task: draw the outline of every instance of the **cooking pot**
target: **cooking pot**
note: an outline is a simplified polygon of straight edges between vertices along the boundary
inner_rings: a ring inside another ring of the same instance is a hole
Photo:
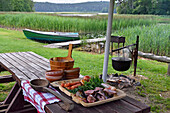
[[[115,70],[120,71],[125,71],[129,69],[131,64],[132,59],[131,58],[121,57],[113,57],[112,60],[112,66]]]

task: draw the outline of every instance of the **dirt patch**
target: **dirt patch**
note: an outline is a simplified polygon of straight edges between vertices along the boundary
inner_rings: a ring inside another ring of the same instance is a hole
[[[122,89],[127,95],[128,96],[137,100],[148,105],[150,105],[151,101],[150,101],[148,96],[146,94],[146,97],[143,97],[138,94],[137,91],[136,87],[128,87],[130,88],[126,88]]]
[[[138,75],[134,76],[135,75],[129,75],[128,77],[132,79],[134,79],[139,82],[141,81],[139,80],[143,80],[148,79],[148,78],[142,75]]]
[[[22,31],[24,28],[21,28],[9,27],[1,25],[0,24],[0,28],[4,28],[10,30]]]
[[[142,81],[140,80],[143,80],[148,79],[148,78],[142,75],[136,75],[135,77],[132,75],[124,76],[126,75],[111,74],[113,75],[109,75],[108,74],[107,79],[110,85],[112,85],[116,87],[117,88],[121,88],[121,90],[123,90],[127,95],[128,96],[135,99],[136,100],[141,101],[141,102],[146,104],[149,105],[151,104],[151,101],[149,99],[149,95],[146,94],[141,92],[140,90],[142,87],[142,89],[144,88],[140,82]],[[122,85],[125,87],[120,87]],[[127,84],[129,85],[126,85]]]
[[[166,91],[168,92],[163,92],[159,95],[162,97],[166,99],[166,98],[170,98],[170,91]]]

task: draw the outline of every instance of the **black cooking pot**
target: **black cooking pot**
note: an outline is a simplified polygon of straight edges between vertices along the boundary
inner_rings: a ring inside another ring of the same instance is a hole
[[[115,70],[120,71],[125,71],[129,69],[131,64],[132,59],[131,58],[119,57],[113,57],[112,60],[112,66]]]

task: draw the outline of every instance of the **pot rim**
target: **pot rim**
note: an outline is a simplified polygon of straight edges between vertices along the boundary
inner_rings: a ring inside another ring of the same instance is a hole
[[[60,60],[55,61],[53,60],[54,56],[53,58],[50,58],[50,62],[61,63],[67,63],[74,62],[74,59],[73,58],[68,60],[67,62],[59,61]],[[60,57],[61,58],[67,58],[65,57]],[[60,58],[58,57],[56,57],[56,58]],[[68,59],[64,59],[66,60]]]
[[[129,62],[133,60],[131,58],[121,57],[112,57],[112,61],[123,62]],[[121,60],[120,61],[120,59],[121,59]],[[122,60],[123,59],[125,60]]]

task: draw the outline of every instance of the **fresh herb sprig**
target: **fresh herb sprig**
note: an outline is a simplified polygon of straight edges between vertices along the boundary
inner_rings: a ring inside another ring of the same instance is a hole
[[[78,91],[84,91],[89,90],[93,90],[97,87],[104,87],[100,84],[103,83],[103,80],[98,77],[91,77],[91,78],[88,82],[86,81],[85,80],[84,85],[80,86],[79,87],[72,90],[71,89],[69,90],[68,91],[74,94]]]

